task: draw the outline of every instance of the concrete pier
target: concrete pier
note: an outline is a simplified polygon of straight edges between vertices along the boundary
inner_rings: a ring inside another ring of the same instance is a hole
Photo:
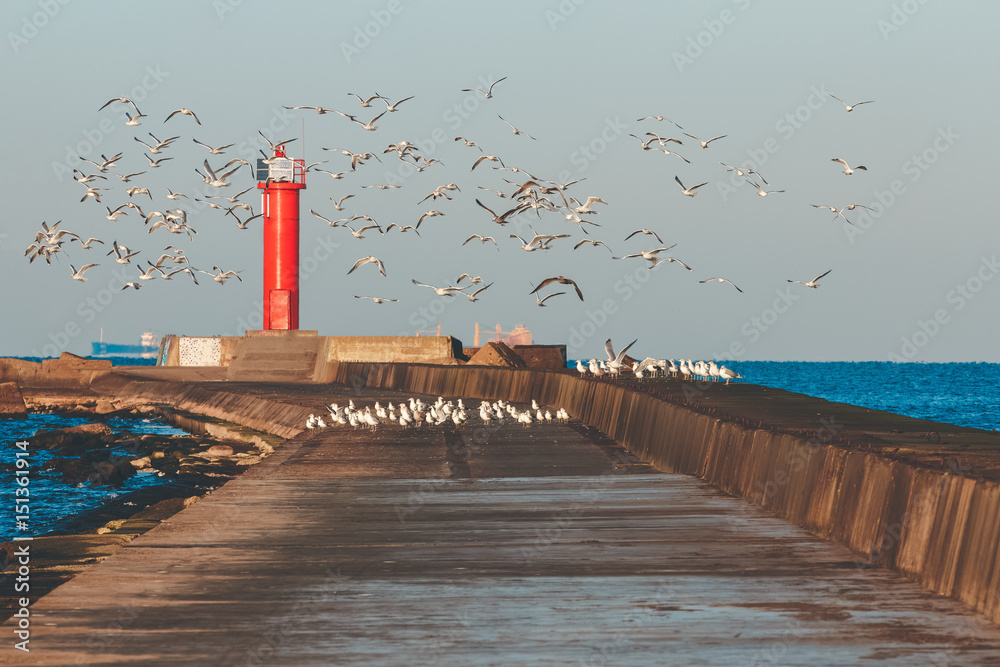
[[[698,433],[697,422],[681,438],[650,418],[625,389],[530,371],[346,365],[334,369],[343,385],[286,385],[152,379],[160,370],[103,376],[91,388],[106,399],[123,403],[157,400],[290,438],[272,456],[32,605],[30,654],[12,649],[13,640],[0,651],[0,664],[418,665],[574,664],[854,664],[869,659],[891,664],[995,664],[1000,661],[1000,629],[958,602],[931,593],[868,559],[726,494],[693,476],[661,473],[581,421],[528,428],[404,429],[386,426],[373,433],[348,427],[303,431],[304,417],[330,401],[369,404],[415,394],[473,398],[493,392],[517,400],[535,399],[591,421],[604,420],[611,434],[627,423],[650,434],[665,428],[658,466],[686,448],[688,465],[701,465],[701,450],[719,446],[719,438]]]

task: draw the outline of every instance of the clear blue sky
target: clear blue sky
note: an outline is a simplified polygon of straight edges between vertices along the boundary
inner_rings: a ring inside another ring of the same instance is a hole
[[[121,170],[148,169],[138,138],[180,135],[163,166],[135,179],[154,195],[137,197],[145,211],[176,207],[165,188],[200,197],[207,193],[194,170],[208,155],[191,140],[237,145],[209,161],[257,157],[258,129],[301,140],[289,145],[294,155],[338,171],[350,168],[346,158],[321,147],[377,152],[404,139],[444,162],[412,174],[390,153],[339,180],[311,173],[302,203],[302,327],[330,335],[400,335],[437,327],[471,345],[474,324],[530,327],[538,343],[569,343],[571,356],[601,356],[608,336],[640,356],[793,360],[1000,361],[996,337],[1000,291],[1000,232],[993,207],[998,65],[996,2],[703,2],[300,2],[281,5],[248,0],[83,3],[41,0],[2,3],[3,126],[7,129],[0,273],[0,354],[89,353],[91,340],[136,342],[141,331],[195,335],[235,334],[259,324],[262,243],[259,219],[243,232],[224,214],[182,199],[196,238],[147,231],[135,214],[109,222],[104,206],[126,202],[125,185],[111,176],[102,203],[79,201],[85,189],[66,173],[83,157],[124,152]],[[652,228],[693,271],[668,262],[649,272],[643,259],[613,260],[605,247],[572,248],[583,235],[559,213],[524,214],[502,229],[474,201],[502,210],[508,202],[476,186],[513,190],[502,178],[521,181],[523,175],[470,166],[480,152],[452,140],[460,134],[537,177],[562,181],[584,177],[567,194],[602,197],[590,236],[606,242],[617,256],[660,247],[651,236],[624,237],[637,228]],[[167,244],[184,247],[194,267],[242,270],[243,282],[153,281],[126,293],[106,250],[115,239],[154,261]],[[433,207],[445,213],[421,224],[422,238],[395,232],[360,240],[309,215],[310,207],[332,219],[356,213],[405,226]],[[282,105],[321,105],[372,118],[347,92],[375,93],[395,99],[416,95],[369,132],[335,114],[283,111]],[[22,257],[43,220],[108,243],[87,252],[71,241],[51,266]],[[496,283],[475,302],[442,298],[410,283],[452,284],[463,271]],[[529,292],[541,279],[557,274],[576,278],[587,301],[568,293],[538,308]],[[683,157],[642,150],[630,135],[651,131],[680,138]],[[529,235],[528,222],[540,233],[571,233],[547,251],[524,252],[510,234]],[[755,167],[777,193],[762,198],[719,163]],[[146,117],[140,127],[124,126],[125,105],[100,106],[117,95],[133,97]],[[658,113],[703,138],[728,135],[703,149],[670,123],[635,119]],[[450,201],[416,203],[434,188],[454,181],[461,189]],[[852,226],[811,204],[874,206],[848,213]],[[384,260],[388,278],[369,265],[347,276],[355,260],[368,254]],[[492,98],[460,92],[503,77]],[[473,232],[496,237],[501,248],[461,243]],[[204,127],[185,117],[162,120],[179,106],[195,109]],[[70,280],[70,268],[93,262],[86,284]],[[832,157],[869,168],[846,177]],[[682,195],[674,176],[689,186],[707,182],[693,199]],[[816,290],[786,280],[807,281],[832,268]],[[254,184],[243,170],[226,195]],[[498,113],[539,140],[513,135]],[[354,294],[399,298],[380,307]],[[361,185],[400,182],[401,190],[361,189]],[[734,281],[743,293],[726,284],[697,282],[718,275]],[[329,198],[355,194],[338,214]],[[849,112],[830,93],[850,102],[874,100]],[[260,208],[253,191],[243,199]]]

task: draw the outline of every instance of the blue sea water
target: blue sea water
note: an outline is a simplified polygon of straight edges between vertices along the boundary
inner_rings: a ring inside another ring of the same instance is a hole
[[[1000,363],[904,363],[882,362],[769,362],[755,361],[729,364],[732,368],[746,377],[743,381],[769,386],[849,404],[947,423],[991,430],[1000,428]]]
[[[0,420],[0,470],[2,474],[0,512],[0,540],[13,536],[38,536],[59,530],[85,510],[100,507],[118,497],[143,488],[169,483],[170,479],[151,473],[138,473],[129,478],[119,487],[67,484],[62,482],[60,473],[45,469],[46,462],[59,453],[32,446],[32,437],[37,431],[70,427],[93,422],[85,417],[66,417],[55,414],[41,413],[22,419]],[[116,432],[148,433],[165,435],[182,434],[186,432],[158,422],[140,419],[111,418],[103,422]],[[20,470],[26,471],[28,495],[27,514],[17,514],[15,497],[18,457],[27,461]],[[125,450],[111,449],[113,455],[130,456]],[[17,441],[24,441],[28,443],[23,449],[16,446]],[[20,529],[15,519],[21,519],[27,523]],[[26,452],[27,456],[17,457],[17,452]]]
[[[1000,428],[1000,363],[903,363],[881,362],[786,362],[748,361],[727,363],[728,367],[743,375],[744,379],[738,381],[773,387],[844,403],[952,424],[992,430]],[[576,368],[576,359],[567,363],[570,368]]]

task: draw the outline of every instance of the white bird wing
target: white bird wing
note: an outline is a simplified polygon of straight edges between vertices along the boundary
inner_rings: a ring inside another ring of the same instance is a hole
[[[356,261],[353,266],[348,272],[348,276],[359,267],[372,261],[373,257],[364,257]]]
[[[626,346],[620,351],[615,359],[616,363],[620,364],[627,352],[637,341],[636,339]]]
[[[210,166],[207,159],[203,163],[203,167],[205,168],[206,172],[210,179],[214,181],[218,179],[214,170]]]
[[[815,283],[819,281],[822,278],[829,274],[832,270],[833,269],[831,269],[813,279],[811,282]]]

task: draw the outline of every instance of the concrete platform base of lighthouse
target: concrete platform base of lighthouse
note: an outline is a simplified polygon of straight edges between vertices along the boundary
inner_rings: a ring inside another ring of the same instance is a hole
[[[306,382],[328,382],[328,363],[351,361],[375,363],[423,363],[453,365],[466,361],[467,357],[463,354],[461,341],[451,336],[417,337],[389,336],[320,336],[316,330],[299,330],[285,331],[268,330],[264,331],[248,331],[242,336],[164,336],[156,365],[163,367],[227,368],[225,379],[239,381]]]

